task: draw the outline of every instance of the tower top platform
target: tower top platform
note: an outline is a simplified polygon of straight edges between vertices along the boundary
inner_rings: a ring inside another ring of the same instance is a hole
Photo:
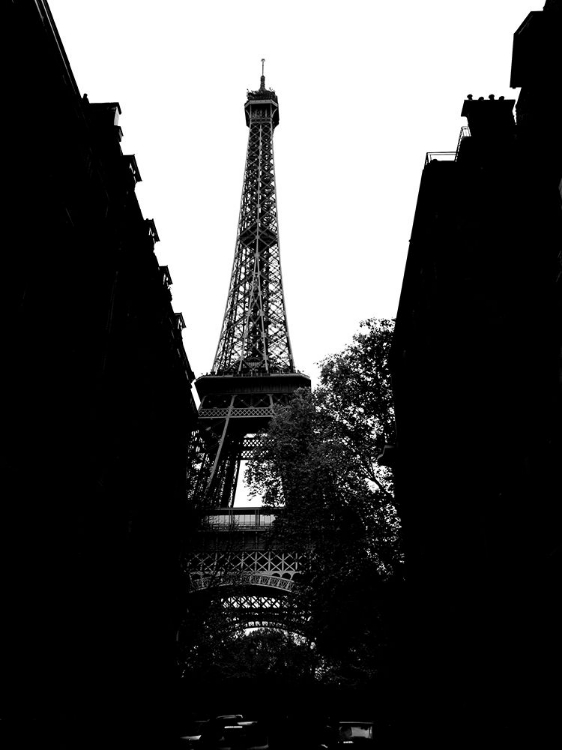
[[[263,73],[263,66],[264,60],[262,60],[262,74],[260,80],[260,89],[253,91],[247,90],[247,100],[245,104],[246,125],[249,126],[253,119],[262,119],[265,117],[271,117],[274,129],[279,123],[279,114],[278,97],[273,89],[266,89],[265,84],[265,76]]]

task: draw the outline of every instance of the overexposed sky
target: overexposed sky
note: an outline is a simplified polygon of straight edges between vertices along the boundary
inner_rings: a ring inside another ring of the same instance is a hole
[[[243,108],[247,89],[258,89],[263,56],[267,83],[279,96],[280,124],[275,133],[275,156],[282,266],[291,339],[297,368],[317,378],[316,362],[348,344],[363,318],[395,317],[425,152],[454,150],[463,118],[459,115],[466,95],[517,97],[509,85],[513,33],[531,10],[542,10],[543,0],[256,0],[48,0],[81,93],[87,93],[91,102],[118,101],[122,107],[123,153],[135,154],[142,178],[136,192],[145,218],[154,218],[162,242],[156,245],[159,262],[170,267],[174,308],[185,317],[184,344],[196,376],[210,371],[222,322],[235,243],[247,139]]]

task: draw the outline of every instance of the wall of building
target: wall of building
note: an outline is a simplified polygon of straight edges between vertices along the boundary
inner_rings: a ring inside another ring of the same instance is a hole
[[[9,2],[3,36],[10,49],[10,70],[4,91],[7,130],[3,176],[7,204],[3,224],[2,322],[3,372],[3,423],[1,532],[2,568],[2,727],[55,733],[64,747],[87,747],[101,740],[113,722],[125,736],[137,731],[141,715],[145,737],[163,721],[167,690],[174,676],[174,642],[183,603],[178,561],[186,515],[186,444],[197,417],[190,386],[193,376],[181,339],[182,318],[172,309],[167,268],[160,268],[153,248],[158,236],[154,223],[143,218],[134,190],[140,177],[136,160],[121,153],[118,103],[94,104],[81,97],[46,2]]]
[[[462,139],[455,161],[429,161],[423,172],[398,313],[393,353],[393,378],[397,419],[396,498],[404,525],[409,590],[406,665],[408,704],[414,727],[450,747],[478,746],[484,736],[501,744],[526,734],[539,745],[554,727],[559,697],[551,679],[562,665],[558,633],[562,625],[555,601],[562,577],[561,505],[562,407],[560,356],[562,349],[562,226],[559,67],[552,63],[562,37],[561,13],[556,10],[531,15],[541,27],[525,54],[516,33],[514,60],[515,86],[522,86],[515,122],[512,102],[491,98],[466,100],[462,113],[467,118],[471,136]],[[531,51],[542,44],[541,66]]]

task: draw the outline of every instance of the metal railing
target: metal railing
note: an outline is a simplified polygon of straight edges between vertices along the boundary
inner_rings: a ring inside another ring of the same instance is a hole
[[[426,165],[433,161],[456,161],[456,151],[451,151],[449,152],[427,152],[425,162]]]
[[[206,516],[207,525],[213,530],[227,531],[230,529],[261,529],[270,527],[274,520],[275,516],[271,511],[263,512],[259,508],[255,509],[251,508],[234,508],[232,509],[223,509],[212,512]]]
[[[465,125],[461,127],[457,144],[457,147],[455,151],[436,152],[426,152],[425,166],[426,165],[433,161],[457,161],[461,143],[463,139],[471,135],[469,127]]]
[[[471,133],[468,125],[466,125],[461,127],[457,144],[456,154],[455,161],[457,160],[462,140],[466,137],[470,137]]]

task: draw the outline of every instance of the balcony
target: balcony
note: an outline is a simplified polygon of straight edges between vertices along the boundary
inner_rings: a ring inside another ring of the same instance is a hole
[[[456,151],[434,152],[426,152],[425,166],[426,165],[433,161],[457,161],[460,148],[462,142],[466,137],[470,137],[471,134],[468,126],[462,126],[460,131]]]
[[[431,162],[436,161],[456,161],[456,154],[455,150],[450,152],[426,152],[425,166]]]
[[[237,530],[250,531],[267,530],[271,526],[276,515],[270,511],[264,512],[259,508],[233,508],[231,509],[220,509],[206,516],[206,521],[210,530],[215,531],[224,531]]]

